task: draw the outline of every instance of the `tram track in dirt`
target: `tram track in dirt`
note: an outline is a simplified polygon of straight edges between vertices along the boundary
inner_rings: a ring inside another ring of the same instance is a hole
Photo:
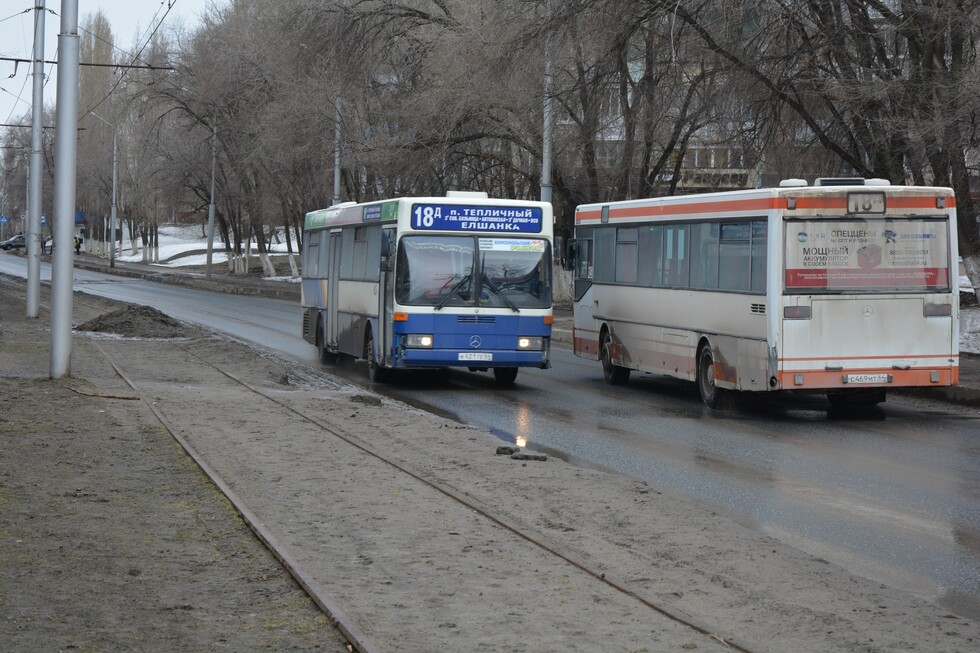
[[[504,514],[465,496],[455,489],[423,475],[284,401],[185,347],[180,350],[209,367],[253,395],[274,404],[363,453],[479,515],[525,542],[587,575],[597,584],[606,586],[671,621],[730,650],[751,653],[760,650],[700,619],[666,603],[645,597],[626,583],[610,576],[568,549],[510,519]],[[331,594],[307,572],[257,515],[180,432],[180,427],[172,422],[156,402],[152,401],[105,349],[95,344],[110,365],[207,476],[215,486],[232,504],[251,529],[348,640],[352,650],[368,653],[382,650]]]

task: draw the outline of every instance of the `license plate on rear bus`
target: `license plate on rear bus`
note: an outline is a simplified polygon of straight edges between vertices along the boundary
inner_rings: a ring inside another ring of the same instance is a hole
[[[844,379],[846,384],[864,384],[889,383],[889,374],[847,374]]]
[[[490,352],[463,352],[458,354],[458,361],[493,361],[493,354]]]

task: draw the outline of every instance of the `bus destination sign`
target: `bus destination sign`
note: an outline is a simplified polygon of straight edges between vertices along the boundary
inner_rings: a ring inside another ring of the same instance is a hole
[[[412,229],[472,232],[524,233],[540,233],[542,228],[543,212],[540,206],[491,206],[436,204],[413,204],[411,216]]]

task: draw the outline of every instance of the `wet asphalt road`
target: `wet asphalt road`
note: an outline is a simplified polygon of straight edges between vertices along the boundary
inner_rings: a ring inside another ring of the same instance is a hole
[[[579,359],[566,350],[555,349],[552,370],[521,370],[514,388],[498,390],[490,373],[451,372],[447,375],[409,376],[375,390],[418,406],[491,430],[500,437],[582,464],[598,466],[640,478],[671,493],[691,499],[862,576],[924,596],[964,616],[980,617],[980,411],[896,394],[883,407],[864,413],[832,413],[821,398],[754,401],[730,411],[710,411],[702,407],[693,384],[635,374],[626,387],[605,386],[598,363]],[[217,294],[75,270],[76,288],[94,294],[153,306],[177,318],[203,324],[262,345],[310,365],[318,365],[313,348],[300,339],[300,312],[295,302]],[[329,370],[358,384],[367,384],[363,363],[343,363]],[[15,272],[7,258],[0,255],[0,272]]]

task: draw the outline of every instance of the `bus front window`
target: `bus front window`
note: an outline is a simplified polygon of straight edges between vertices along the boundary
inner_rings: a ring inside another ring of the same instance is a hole
[[[476,305],[499,308],[548,308],[552,299],[550,249],[546,240],[536,239],[461,236],[435,236],[409,235],[399,241],[396,271],[396,300],[399,304],[443,307]]]
[[[545,308],[551,304],[551,278],[550,251],[544,239],[480,238],[480,264],[483,287],[480,298],[481,305],[486,306],[516,308]]]
[[[396,273],[396,302],[407,305],[454,306],[471,305],[473,298],[473,273],[475,244],[472,237],[436,236],[408,236],[401,239],[398,249]]]

